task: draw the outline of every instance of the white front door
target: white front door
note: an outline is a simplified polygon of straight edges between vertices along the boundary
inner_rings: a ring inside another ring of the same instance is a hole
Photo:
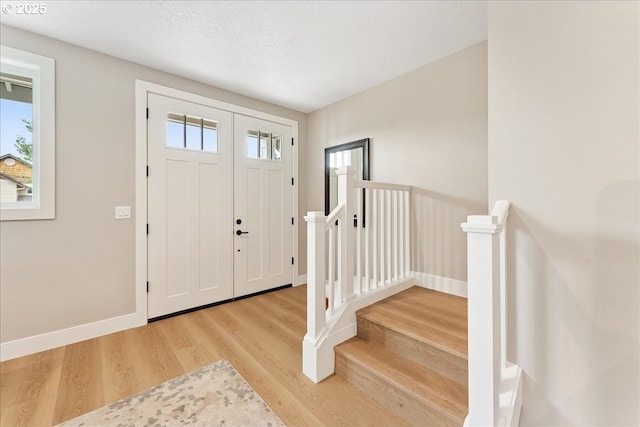
[[[293,283],[293,232],[292,131],[291,127],[263,120],[236,114],[234,122],[235,158],[235,218],[236,222],[235,235],[235,267],[234,282],[235,296],[242,296]]]
[[[148,145],[148,279],[149,283],[148,302],[148,317],[152,318],[231,298],[233,297],[233,188],[230,184],[233,174],[233,116],[230,112],[154,94],[149,94]]]
[[[147,238],[148,270],[148,317],[153,318],[289,284],[293,282],[293,240],[292,131],[291,127],[173,98],[149,93],[148,98],[148,234]]]

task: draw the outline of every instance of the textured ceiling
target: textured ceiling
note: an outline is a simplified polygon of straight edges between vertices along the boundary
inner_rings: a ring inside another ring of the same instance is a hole
[[[487,38],[486,2],[457,1],[221,1],[46,1],[46,13],[39,15],[2,14],[1,23],[44,35],[222,88],[305,112],[310,112],[371,87]],[[3,6],[25,2],[2,2]]]

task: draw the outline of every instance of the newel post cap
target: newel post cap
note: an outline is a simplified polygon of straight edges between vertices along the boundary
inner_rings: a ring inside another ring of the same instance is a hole
[[[307,214],[304,218],[306,222],[324,222],[326,218],[324,214],[324,212],[318,211],[311,211],[307,213]]]
[[[467,222],[461,224],[461,227],[464,232],[470,233],[493,234],[499,233],[503,228],[503,224],[500,223],[498,216],[486,215],[472,215],[467,217]]]

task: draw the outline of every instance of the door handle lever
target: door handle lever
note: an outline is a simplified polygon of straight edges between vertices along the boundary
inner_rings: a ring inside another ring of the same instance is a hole
[[[239,235],[245,234],[249,234],[249,232],[245,232],[240,230],[237,230],[236,233],[236,235],[241,236]]]

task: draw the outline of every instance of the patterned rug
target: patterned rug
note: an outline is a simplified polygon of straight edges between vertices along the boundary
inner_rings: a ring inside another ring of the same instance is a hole
[[[132,396],[63,423],[58,426],[111,426],[198,426],[285,426],[278,417],[227,360],[222,360],[212,364],[170,380]]]

